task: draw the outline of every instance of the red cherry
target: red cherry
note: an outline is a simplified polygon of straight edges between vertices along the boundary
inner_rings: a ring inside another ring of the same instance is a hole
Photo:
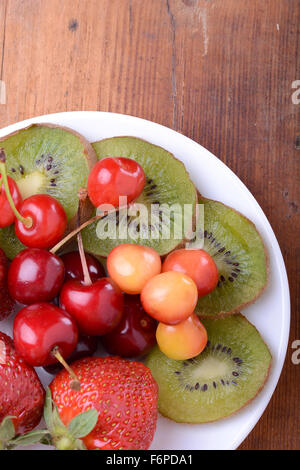
[[[108,278],[103,278],[90,285],[86,285],[80,281],[72,280],[64,284],[60,294],[60,303],[61,307],[72,315],[76,319],[79,329],[82,334],[94,336],[103,335],[115,328],[121,319],[124,307],[124,298],[122,293],[115,283]]]
[[[125,357],[132,357],[147,354],[156,342],[156,334],[157,322],[146,313],[141,304],[139,296],[125,295],[124,315],[116,328],[106,335],[101,338],[101,340],[108,353]]]
[[[18,239],[26,246],[34,248],[42,248],[47,249],[52,247],[60,241],[66,229],[67,223],[67,218],[63,207],[57,200],[50,196],[45,194],[40,194],[29,197],[25,200],[20,207],[19,210],[22,220],[15,220],[15,229]],[[24,221],[28,220],[28,227],[26,222]]]
[[[87,336],[80,335],[76,347],[72,353],[67,359],[68,363],[71,364],[73,362],[83,358],[92,356],[97,350],[98,341],[97,337]],[[63,369],[63,365],[59,363],[55,363],[57,364],[52,364],[44,367],[45,371],[50,374],[56,375],[59,371]]]
[[[137,198],[141,193],[145,185],[145,174],[141,166],[134,160],[128,158],[118,157],[109,157],[101,160],[96,164],[89,175],[87,187],[89,197],[94,206],[98,207],[103,204],[110,204],[115,207],[119,207],[119,196],[126,196],[128,204]]]
[[[0,190],[0,228],[6,227],[12,225],[15,220],[15,215],[11,207],[7,197],[4,184],[2,184]],[[16,208],[19,209],[22,202],[22,198],[20,192],[16,183],[12,178],[8,177],[8,183],[10,194]],[[2,178],[0,174],[0,179]]]
[[[26,305],[38,302],[44,302],[52,300],[58,293],[64,282],[64,266],[61,259],[48,251],[36,248],[30,248],[22,251],[15,257],[10,266],[8,276],[8,287],[11,297],[21,303]]]
[[[65,268],[65,280],[77,280],[84,281],[84,276],[79,251],[74,251],[65,254],[60,257],[64,264]],[[105,271],[101,263],[93,256],[89,254],[85,254],[87,265],[91,280],[95,281],[105,276]]]
[[[14,321],[13,332],[15,347],[27,363],[35,367],[49,365],[57,362],[54,353],[57,349],[64,358],[68,357],[72,353],[76,346],[78,339],[78,330],[74,319],[68,313],[57,307],[51,304],[45,303],[38,303],[24,308],[19,311]]]

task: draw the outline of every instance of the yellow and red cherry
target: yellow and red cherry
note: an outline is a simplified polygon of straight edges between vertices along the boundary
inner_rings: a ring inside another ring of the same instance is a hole
[[[15,216],[15,231],[18,238],[26,247],[49,249],[59,242],[65,232],[67,224],[67,219],[65,211],[61,204],[54,198],[45,194],[40,194],[32,196],[23,201],[18,209],[16,207],[10,192],[9,182],[6,171],[6,157],[4,149],[0,149],[0,171],[7,198],[11,209]]]
[[[123,316],[118,326],[109,333],[101,338],[102,343],[109,354],[122,356],[123,357],[133,357],[147,354],[156,342],[156,332],[157,322],[145,312],[141,304],[139,296],[125,295],[124,312]]]
[[[115,328],[120,321],[123,313],[124,305],[124,300],[122,292],[116,284],[109,278],[103,278],[87,286],[83,281],[71,280],[66,282],[63,286],[60,295],[60,306],[71,315],[76,321],[80,332],[85,335],[98,336],[106,334]]]
[[[8,289],[12,298],[23,304],[28,305],[33,303],[50,301],[58,294],[63,284],[65,272],[64,265],[61,259],[57,256],[45,250],[34,248],[27,248],[19,253],[13,260],[10,265],[8,273]]]
[[[104,204],[108,204],[118,208],[119,205],[119,196],[126,197],[128,204],[137,198],[141,193],[145,185],[145,174],[141,166],[134,160],[128,158],[118,157],[107,157],[97,162],[90,173],[88,179],[87,188],[89,197],[94,206],[98,207]]]
[[[218,269],[214,260],[206,251],[201,249],[197,250],[179,249],[169,254],[163,263],[162,272],[175,271],[183,273],[189,276],[197,285],[199,298],[213,291],[216,287],[218,282]]]
[[[84,276],[81,259],[79,251],[74,251],[61,255],[60,257],[64,264],[65,268],[65,281],[72,280],[77,280],[84,281]],[[100,262],[93,256],[91,254],[85,253],[85,256],[89,274],[92,282],[93,282],[105,276],[105,272],[104,268]]]
[[[15,215],[8,200],[4,185],[2,182],[0,189],[0,228],[8,227],[14,223],[15,219]],[[22,203],[22,198],[19,190],[17,185],[13,179],[9,177],[7,177],[8,180],[9,192],[16,208],[19,209]],[[0,181],[2,180],[2,176],[0,174]]]
[[[193,358],[202,352],[206,346],[207,342],[207,331],[194,312],[192,315],[182,322],[175,325],[168,325],[163,323],[159,323],[156,333],[156,337],[159,348],[165,355],[172,359],[179,360],[185,360]]]
[[[122,244],[113,249],[108,256],[107,261],[107,269],[110,276],[113,280],[120,288],[124,292],[128,294],[139,294],[150,279],[161,272],[161,260],[159,254],[153,249],[149,247],[139,245],[127,244]]]
[[[198,298],[197,286],[191,278],[182,273],[172,271],[159,274],[149,280],[143,289],[141,295],[141,301],[144,308],[147,313],[158,321],[168,324],[177,324],[187,319],[194,311]]]
[[[15,347],[24,359],[26,363],[35,367],[44,366],[56,363],[59,357],[68,358],[76,347],[78,339],[78,329],[75,320],[66,312],[52,304],[46,303],[38,303],[25,307],[20,310],[15,318],[13,326],[13,335]]]

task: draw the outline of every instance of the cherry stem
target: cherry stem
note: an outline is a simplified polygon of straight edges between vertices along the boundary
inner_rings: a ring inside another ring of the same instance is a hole
[[[81,390],[81,385],[79,380],[77,376],[61,355],[58,349],[58,347],[55,347],[52,351],[52,355],[60,362],[69,374],[73,380],[70,384],[70,387],[72,390],[79,391]]]
[[[84,282],[83,280],[84,285],[88,286],[92,285],[91,277],[90,276],[87,263],[83,245],[81,232],[80,231],[77,235],[77,239],[79,251],[84,277]],[[82,203],[81,199],[79,203],[78,214],[78,224],[80,227],[80,218]]]
[[[6,163],[6,158],[5,153],[3,148],[1,148],[0,151],[0,171],[4,186],[7,199],[14,214],[16,218],[22,222],[25,227],[30,228],[32,227],[33,223],[33,222],[32,218],[28,217],[26,218],[21,215],[16,208],[10,192],[5,163]]]

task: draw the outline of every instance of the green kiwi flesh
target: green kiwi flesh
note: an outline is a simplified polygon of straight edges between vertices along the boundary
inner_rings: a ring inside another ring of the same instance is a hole
[[[34,194],[49,194],[58,200],[64,207],[69,223],[76,218],[79,201],[78,193],[80,188],[86,188],[87,178],[90,170],[97,160],[96,155],[91,145],[80,135],[69,129],[49,124],[37,124],[18,131],[0,140],[0,147],[4,148],[6,155],[6,164],[9,176],[16,181],[24,199]],[[13,227],[9,227],[0,230],[0,247],[6,252],[7,256],[11,258],[24,248],[15,235]]]
[[[242,307],[254,301],[263,291],[267,283],[268,271],[266,251],[262,239],[253,223],[235,210],[219,202],[201,198],[197,202],[204,204],[204,249],[212,256],[218,268],[219,274],[218,286],[209,295],[199,298],[195,312],[202,317],[209,316],[222,316],[240,311]]]
[[[152,350],[147,359],[147,364],[159,388],[158,408],[163,415],[177,422],[192,423],[204,423],[218,420],[238,411],[252,400],[264,386],[268,376],[272,358],[269,350],[255,327],[243,316],[243,315],[239,314],[220,319],[207,318],[202,321],[207,330],[209,341],[204,351],[195,358],[185,361],[178,361],[170,359],[161,352],[157,346]]]
[[[171,206],[175,204],[182,210],[185,204],[189,204],[192,209],[190,219],[187,223],[193,227],[197,197],[195,188],[183,164],[170,153],[162,148],[135,137],[115,137],[95,142],[93,146],[99,160],[108,157],[124,157],[136,160],[142,167],[146,175],[146,184],[142,193],[135,202],[144,204],[150,213],[150,206],[166,205]],[[121,238],[118,230],[117,235],[110,236],[109,230],[105,239],[99,239],[96,232],[98,222],[86,228],[82,233],[84,246],[86,250],[96,255],[106,257],[112,249],[120,244],[128,243],[144,245],[152,247],[161,255],[168,253],[178,246],[182,241],[184,237],[176,238],[176,222],[178,225],[178,219],[170,217],[170,237],[164,238],[161,234],[161,220],[154,226],[149,222],[146,226],[149,234],[152,230],[156,231],[157,237],[142,237],[140,225],[134,237],[126,230],[125,237]],[[125,218],[119,213],[117,223],[119,227],[123,222],[127,228],[135,224],[135,217],[125,216]],[[100,222],[104,226],[110,219],[109,215]],[[114,213],[111,217],[115,217]]]

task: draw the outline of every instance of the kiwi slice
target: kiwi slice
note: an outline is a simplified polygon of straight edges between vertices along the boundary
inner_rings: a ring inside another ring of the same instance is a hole
[[[203,423],[217,420],[226,417],[239,410],[251,401],[263,387],[267,379],[271,363],[271,354],[256,328],[242,315],[238,314],[221,319],[205,318],[203,322],[207,330],[209,340],[203,352],[195,358],[184,361],[171,360],[156,347],[152,350],[147,359],[147,363],[159,388],[158,408],[163,415],[177,422],[192,423]]]
[[[254,224],[241,214],[229,207],[219,202],[206,199],[199,197],[199,204],[204,204],[204,231],[201,235],[204,240],[204,248],[213,258],[217,265],[219,273],[219,280],[216,289],[206,296],[199,298],[195,312],[202,317],[209,316],[221,316],[238,312],[247,304],[253,303],[263,291],[267,283],[268,269],[266,250],[262,240]]]
[[[97,160],[95,152],[91,145],[79,134],[70,129],[50,124],[36,124],[16,132],[0,139],[0,146],[6,151],[8,175],[16,181],[24,199],[34,194],[46,193],[57,199],[63,206],[66,212],[69,223],[69,229],[73,228],[76,222],[76,215],[78,208],[79,198],[78,193],[81,188],[86,188],[87,178],[90,170]],[[19,243],[12,227],[0,229],[0,245],[10,259],[25,247]],[[86,202],[82,215],[83,220],[90,216],[92,212],[90,203]]]
[[[151,209],[161,208],[155,215],[155,222],[149,217],[145,224],[137,222],[137,216],[126,215],[120,211],[117,215],[113,214],[86,228],[82,233],[84,246],[86,250],[94,254],[106,257],[115,246],[124,243],[138,244],[152,247],[161,255],[168,253],[182,243],[185,231],[183,226],[193,228],[197,199],[196,190],[183,164],[170,153],[162,148],[135,137],[116,137],[102,140],[93,144],[99,160],[106,157],[126,157],[136,160],[142,167],[146,175],[146,184],[142,193],[135,202],[147,208],[147,213],[151,215]],[[190,213],[185,213],[181,220],[176,215],[176,210],[184,214],[183,208],[186,203],[191,209]],[[109,232],[109,223],[116,215],[116,220],[117,230],[112,233]],[[98,224],[102,224],[104,237],[97,236],[96,229]],[[174,207],[174,212],[164,214],[164,207]],[[164,230],[168,224],[169,236],[165,236]],[[121,232],[126,235],[119,236]]]

